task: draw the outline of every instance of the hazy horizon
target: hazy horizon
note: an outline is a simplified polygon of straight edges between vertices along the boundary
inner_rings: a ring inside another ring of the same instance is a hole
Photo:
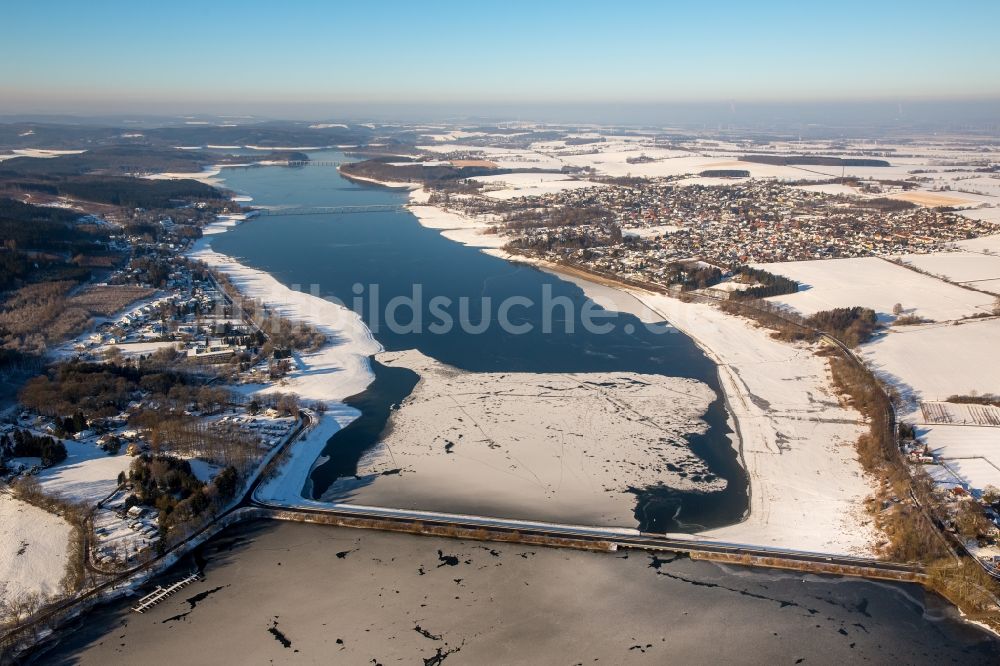
[[[992,126],[1000,116],[1000,61],[992,53],[992,28],[1000,19],[1000,4],[968,1],[950,8],[945,33],[939,4],[910,2],[903,11],[890,4],[851,2],[820,8],[779,1],[765,7],[722,1],[710,11],[645,2],[611,10],[594,2],[533,4],[515,1],[502,11],[448,1],[426,6],[393,2],[374,7],[304,2],[274,10],[260,3],[174,3],[169,13],[113,0],[96,6],[65,2],[12,6],[6,10],[7,36],[0,45],[0,57],[18,65],[0,72],[0,114],[130,115],[247,114],[290,119],[367,116],[402,121],[466,117],[650,124],[758,122],[768,113],[783,123],[950,123]]]
[[[517,122],[584,126],[588,125],[711,131],[734,130],[783,132],[801,134],[862,132],[873,135],[897,131],[1000,133],[1000,98],[988,100],[933,100],[800,103],[748,103],[732,102],[671,104],[482,105],[452,104],[339,105],[331,104],[287,105],[177,106],[175,110],[161,108],[159,113],[128,107],[71,110],[55,113],[38,112],[0,113],[0,123],[34,123],[133,126],[234,123],[238,124],[290,121],[407,124],[487,124]]]

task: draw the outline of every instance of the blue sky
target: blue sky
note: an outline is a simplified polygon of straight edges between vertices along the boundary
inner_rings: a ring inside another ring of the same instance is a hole
[[[697,3],[627,2],[329,2],[58,2],[38,0],[6,4],[0,53],[0,111],[112,109],[118,105],[155,110],[159,105],[251,106],[267,102],[368,104],[621,103],[729,101],[745,102],[1000,97],[1000,59],[995,52],[1000,1],[969,2],[701,2]]]

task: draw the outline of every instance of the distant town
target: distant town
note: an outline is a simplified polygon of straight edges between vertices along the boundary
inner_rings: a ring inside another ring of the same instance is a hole
[[[696,258],[724,268],[747,264],[936,251],[942,243],[969,239],[990,233],[993,225],[937,208],[925,208],[906,201],[882,197],[861,199],[820,193],[768,180],[739,180],[730,185],[676,185],[648,182],[575,189],[536,197],[507,199],[492,206],[505,220],[503,231],[512,236],[511,247],[552,260],[563,260],[653,282],[665,280],[672,264]],[[492,210],[479,199],[469,206],[480,212]],[[462,198],[450,197],[449,204],[460,209],[466,204]]]

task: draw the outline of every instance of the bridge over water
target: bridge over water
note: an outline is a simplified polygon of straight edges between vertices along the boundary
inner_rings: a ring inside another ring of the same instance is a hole
[[[276,208],[259,209],[258,215],[267,216],[308,215],[336,215],[366,213],[393,212],[400,212],[406,209],[404,205],[390,204],[376,204],[374,205],[344,206],[316,207]]]
[[[287,166],[292,166],[296,167],[309,166],[332,167],[339,167],[342,163],[338,161],[322,160],[291,160],[287,162]]]

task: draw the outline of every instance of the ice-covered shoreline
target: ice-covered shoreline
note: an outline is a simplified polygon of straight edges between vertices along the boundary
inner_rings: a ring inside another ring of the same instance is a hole
[[[423,227],[439,231],[444,237],[467,246],[478,248],[489,254],[503,258],[510,258],[508,254],[501,249],[510,239],[506,236],[492,232],[488,223],[471,219],[459,213],[451,211],[429,204],[429,193],[421,188],[410,191],[408,208]]]
[[[314,421],[303,437],[294,443],[278,474],[259,489],[258,497],[292,503],[297,498],[306,503],[303,493],[311,470],[322,461],[320,457],[330,437],[357,418],[359,412],[343,403],[346,398],[364,391],[375,378],[369,358],[383,349],[358,314],[345,307],[314,294],[299,291],[282,284],[269,273],[246,266],[235,259],[211,249],[212,237],[235,226],[236,219],[224,219],[211,226],[189,251],[188,256],[202,262],[226,275],[244,296],[259,300],[272,312],[290,320],[311,324],[330,338],[319,350],[294,354],[294,368],[281,383],[252,387],[253,392],[263,394],[277,392],[295,393],[305,406],[323,403],[324,413],[312,412]]]
[[[316,294],[308,293],[288,287],[266,272],[246,266],[235,259],[212,249],[210,235],[199,240],[188,254],[192,258],[203,262],[226,275],[244,296],[259,300],[273,313],[294,321],[311,324],[332,339],[316,351],[295,354],[295,368],[281,384],[263,390],[294,392],[303,400],[334,403],[365,390],[374,377],[368,357],[383,350],[359,315],[343,305],[325,299]]]
[[[632,289],[628,290],[642,303],[690,337],[718,365],[721,385],[740,438],[738,443],[750,485],[750,511],[743,522],[705,532],[700,535],[728,542],[826,553],[871,556],[877,535],[863,503],[876,490],[859,463],[854,445],[865,430],[858,412],[843,406],[833,389],[826,361],[807,346],[776,341],[767,330],[706,304],[686,303],[671,297]]]
[[[716,309],[634,289],[608,281],[602,283],[556,266],[538,265],[578,284],[590,298],[607,308],[634,314],[646,321],[668,321],[695,341],[718,365],[721,386],[739,437],[733,437],[733,445],[740,451],[750,482],[750,511],[742,522],[700,534],[721,541],[841,554],[870,554],[876,536],[864,511],[863,501],[873,490],[858,464],[854,443],[863,430],[856,412],[843,408],[832,391],[825,362],[807,348],[778,342],[749,322]],[[227,274],[244,294],[265,301],[274,311],[294,320],[306,320],[345,341],[297,359],[301,367],[280,390],[299,393],[304,400],[320,400],[336,408],[311,430],[305,441],[296,444],[280,478],[266,485],[264,494],[284,504],[311,503],[298,497],[310,470],[315,466],[327,439],[357,417],[340,401],[365,389],[373,379],[368,358],[382,349],[355,313],[318,297],[291,290],[269,275],[210,249],[210,239],[202,238],[191,254]],[[409,192],[410,210],[421,225],[440,231],[445,237],[499,257],[516,260],[501,249],[507,239],[491,231],[489,221],[476,220],[428,204],[428,194],[421,189]],[[349,371],[331,386],[323,386],[324,369],[339,364],[349,365]]]
[[[871,555],[877,535],[863,503],[876,490],[863,473],[854,446],[863,429],[858,412],[843,407],[833,390],[826,363],[809,348],[780,342],[748,320],[729,315],[708,305],[689,303],[605,280],[589,279],[584,273],[511,255],[501,249],[507,239],[501,235],[485,233],[490,225],[427,204],[426,192],[410,192],[411,210],[422,226],[439,230],[445,237],[501,258],[529,263],[579,285],[586,295],[604,308],[632,314],[647,322],[667,321],[694,341],[718,366],[720,383],[737,436],[732,437],[749,479],[750,508],[742,522],[698,535],[727,542],[836,554]]]
[[[703,418],[716,396],[709,386],[695,379],[628,372],[470,372],[444,364],[413,349],[379,354],[376,358],[383,365],[410,369],[420,375],[416,387],[391,415],[387,435],[358,462],[357,478],[334,484],[322,499],[336,502],[349,495],[352,503],[447,512],[459,511],[497,517],[596,526],[635,527],[635,489],[666,485],[683,493],[712,493],[728,487],[687,444],[686,438],[709,430]]]
[[[710,305],[684,302],[672,297],[628,287],[595,282],[552,265],[535,264],[573,282],[602,307],[628,312],[647,322],[667,322],[689,337],[718,367],[720,384],[735,431],[731,438],[749,478],[749,512],[740,523],[699,533],[701,537],[732,543],[824,553],[871,556],[877,535],[863,503],[875,491],[873,482],[866,478],[856,456],[855,443],[864,431],[859,413],[842,406],[833,389],[826,363],[808,347],[780,342],[750,321],[726,314]]]

